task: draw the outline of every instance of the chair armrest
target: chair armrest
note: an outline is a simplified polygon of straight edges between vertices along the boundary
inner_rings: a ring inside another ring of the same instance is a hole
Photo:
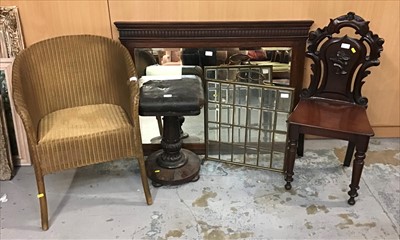
[[[135,145],[140,143],[140,146],[135,146],[135,150],[136,149],[140,151],[143,151],[141,144],[142,144],[141,131],[140,127],[139,114],[139,105],[140,101],[139,86],[138,81],[129,81],[129,89],[131,94],[130,97],[130,109],[129,116],[133,126],[135,134],[135,139],[137,140],[133,142]],[[143,152],[139,153],[137,154],[143,154]]]
[[[140,101],[139,96],[139,85],[137,81],[129,81],[130,99],[129,106],[130,110],[128,114],[129,114],[130,119],[135,127],[136,124],[139,124],[135,122],[135,121],[139,119],[139,105]]]
[[[15,109],[22,121],[25,129],[28,140],[29,145],[36,145],[38,142],[37,134],[38,130],[38,125],[41,118],[39,112],[29,106],[29,102],[28,102],[24,93],[24,90],[22,86],[21,79],[19,61],[15,61],[13,66],[12,87],[12,95],[14,103]],[[31,101],[30,105],[34,105]]]

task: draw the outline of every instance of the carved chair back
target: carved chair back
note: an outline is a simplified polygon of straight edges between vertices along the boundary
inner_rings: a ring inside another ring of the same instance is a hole
[[[361,88],[364,83],[363,79],[371,73],[367,69],[372,66],[378,66],[380,63],[379,59],[383,46],[384,40],[369,30],[369,22],[349,11],[348,14],[335,19],[331,19],[329,25],[321,29],[319,28],[315,31],[310,32],[308,40],[308,46],[306,56],[312,59],[313,63],[311,67],[312,72],[310,85],[307,89],[303,89],[300,95],[301,98],[320,98],[336,100],[367,106],[368,99],[361,94]],[[340,36],[340,31],[346,28],[354,29],[357,37],[347,36],[349,35]]]

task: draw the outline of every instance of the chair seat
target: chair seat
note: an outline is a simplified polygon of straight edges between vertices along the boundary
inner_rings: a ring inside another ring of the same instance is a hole
[[[204,103],[204,96],[201,78],[194,75],[183,75],[178,77],[172,76],[151,76],[145,77],[150,80],[144,82],[140,90],[140,97],[139,114],[143,116],[176,116],[199,115]]]
[[[64,164],[66,168],[83,166],[91,162],[99,162],[106,161],[110,159],[116,159],[133,156],[134,145],[133,144],[133,127],[124,111],[120,106],[109,104],[99,104],[97,105],[90,105],[71,108],[60,110],[47,115],[40,121],[38,134],[39,140],[38,146],[38,151],[46,157],[41,159],[44,172],[52,172]]]
[[[352,134],[364,135],[369,136],[373,136],[374,134],[372,127],[371,127],[364,107],[355,104],[339,102],[340,101],[333,101],[318,99],[301,99],[298,104],[288,119],[288,123],[338,132],[342,132]]]
[[[109,104],[100,104],[96,105],[92,105],[70,108],[57,111],[47,115],[40,121],[39,128],[39,144],[43,144],[49,142],[63,139],[64,141],[70,139],[88,136],[92,136],[98,134],[103,134],[120,131],[126,128],[130,128],[132,127],[124,111],[120,106]]]

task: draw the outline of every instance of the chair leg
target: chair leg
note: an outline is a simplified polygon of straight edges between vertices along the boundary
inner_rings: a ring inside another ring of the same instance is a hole
[[[347,201],[350,205],[354,205],[355,203],[355,199],[358,195],[357,191],[359,190],[359,184],[364,164],[364,160],[366,156],[366,152],[368,148],[369,138],[370,137],[364,137],[355,143],[356,149],[355,158],[353,162],[352,179],[351,178],[350,190],[348,193],[350,197],[351,198]]]
[[[349,167],[352,159],[355,147],[355,144],[354,143],[349,141],[348,144],[348,145],[343,166]]]
[[[49,227],[48,218],[48,214],[47,199],[45,191],[44,177],[42,174],[40,169],[37,169],[40,167],[34,167],[35,169],[35,173],[37,184],[38,194],[37,196],[39,200],[41,216],[41,222],[42,230],[46,231]]]
[[[303,157],[304,153],[304,134],[300,133],[299,135],[298,142],[297,150],[297,154],[299,157]]]
[[[289,125],[289,140],[288,145],[287,152],[284,165],[284,170],[286,175],[285,180],[286,181],[285,188],[286,190],[290,190],[292,188],[291,183],[293,180],[293,174],[294,164],[296,156],[297,144],[299,136],[298,129],[298,127],[294,125]]]
[[[146,200],[146,201],[148,205],[152,205],[153,204],[153,200],[151,194],[148,182],[148,180],[143,156],[142,156],[138,158],[138,162],[140,171],[141,179],[143,187]]]

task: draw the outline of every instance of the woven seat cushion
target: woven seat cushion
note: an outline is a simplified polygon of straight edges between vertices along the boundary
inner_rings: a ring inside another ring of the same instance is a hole
[[[133,127],[130,123],[126,114],[121,107],[110,104],[100,104],[96,105],[90,105],[71,108],[60,110],[47,115],[40,121],[38,135],[39,142],[37,146],[39,153],[43,156],[40,160],[43,167],[43,171],[48,172],[58,171],[59,167],[65,165],[65,169],[87,165],[92,162],[93,163],[132,156],[134,147],[133,142]]]

